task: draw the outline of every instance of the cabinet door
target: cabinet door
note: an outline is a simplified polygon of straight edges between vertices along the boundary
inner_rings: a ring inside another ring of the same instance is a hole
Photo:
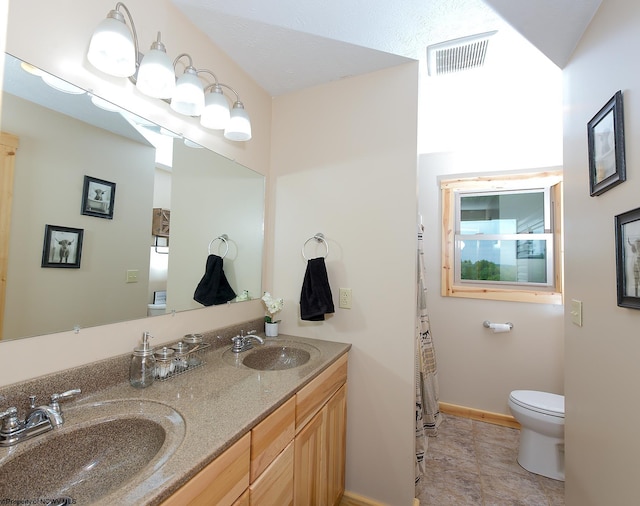
[[[326,448],[325,425],[326,408],[318,413],[299,433],[295,439],[294,484],[294,502],[296,506],[323,506],[327,504],[326,458],[327,452]]]
[[[326,406],[327,468],[327,483],[328,499],[327,504],[337,506],[340,502],[344,493],[345,481],[346,439],[346,395],[347,387],[345,384],[329,401]]]
[[[250,433],[248,433],[213,461],[163,503],[162,506],[214,506],[231,506],[249,486],[250,444]]]
[[[290,443],[273,461],[254,483],[250,487],[250,506],[293,506],[293,481],[294,471],[293,467],[294,459],[294,444],[292,440]]]

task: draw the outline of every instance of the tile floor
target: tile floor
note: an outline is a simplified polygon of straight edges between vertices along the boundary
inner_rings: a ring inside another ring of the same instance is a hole
[[[416,496],[423,506],[564,506],[564,483],[530,473],[519,466],[516,460],[519,436],[519,430],[444,414],[444,419],[439,428],[438,436],[429,440],[427,455],[427,474],[416,487]]]

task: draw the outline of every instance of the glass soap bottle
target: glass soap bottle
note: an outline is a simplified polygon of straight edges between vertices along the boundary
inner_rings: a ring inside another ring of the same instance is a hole
[[[150,336],[149,332],[144,332],[141,346],[135,348],[132,356],[130,368],[130,384],[136,388],[145,388],[149,386],[154,382],[155,368],[156,362],[153,349],[149,345],[149,340]]]

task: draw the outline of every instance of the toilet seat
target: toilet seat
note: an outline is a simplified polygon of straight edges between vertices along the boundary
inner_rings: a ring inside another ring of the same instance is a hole
[[[543,414],[560,418],[564,418],[564,396],[545,392],[526,390],[518,390],[511,392],[510,397],[512,402],[524,408]]]

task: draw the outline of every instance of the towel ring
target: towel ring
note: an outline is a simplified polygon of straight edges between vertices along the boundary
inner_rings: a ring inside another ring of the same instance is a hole
[[[326,252],[323,258],[327,258],[329,251],[329,247],[327,242],[324,237],[324,234],[320,233],[318,233],[308,239],[307,239],[303,245],[302,250],[302,255],[305,260],[310,260],[306,257],[305,252],[305,247],[308,242],[314,240],[318,242],[319,243],[324,243],[325,249],[326,247]]]
[[[226,248],[225,251],[221,256],[221,258],[224,258],[228,252],[229,248],[228,239],[228,235],[226,234],[222,234],[222,235],[211,240],[208,246],[208,253],[211,254],[211,247],[213,243],[217,240],[221,240],[225,244]]]

